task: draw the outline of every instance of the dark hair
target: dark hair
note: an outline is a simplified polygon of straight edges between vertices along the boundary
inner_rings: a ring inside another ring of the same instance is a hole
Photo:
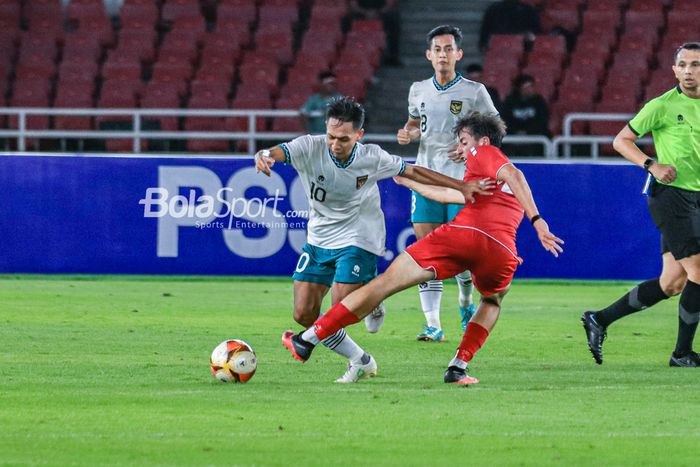
[[[354,130],[359,130],[363,127],[365,118],[365,111],[362,105],[357,102],[354,98],[342,96],[332,100],[328,106],[326,112],[326,121],[332,118],[334,118],[342,122],[351,122]]]
[[[330,71],[323,71],[318,74],[318,80],[321,81],[322,81],[328,78],[336,78],[336,74]]]
[[[506,133],[506,127],[504,122],[498,116],[483,114],[478,112],[474,112],[458,120],[453,132],[458,138],[460,132],[465,130],[476,139],[484,137],[488,137],[492,146],[501,147],[502,140]]]
[[[457,27],[452,26],[448,25],[442,25],[433,29],[428,33],[426,37],[427,41],[427,48],[430,49],[432,45],[432,41],[434,37],[442,35],[451,35],[454,37],[455,43],[458,49],[461,49],[461,45],[463,37],[461,30]]]
[[[472,63],[466,66],[466,73],[481,72],[483,72],[483,66],[477,63]]]
[[[536,81],[535,80],[531,75],[527,74],[518,74],[513,80],[513,86],[517,91],[523,85],[527,83],[533,83]]]
[[[674,64],[677,62],[679,54],[680,54],[681,50],[700,50],[700,42],[686,42],[677,48],[674,54]]]

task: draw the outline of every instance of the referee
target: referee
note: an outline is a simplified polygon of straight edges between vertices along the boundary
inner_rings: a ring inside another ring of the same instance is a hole
[[[692,345],[700,317],[700,42],[687,42],[675,51],[673,70],[679,84],[673,89],[649,101],[616,137],[613,144],[615,149],[630,162],[645,169],[652,176],[648,194],[648,205],[653,221],[661,233],[662,242],[661,249],[663,266],[660,277],[643,282],[608,307],[596,312],[590,311],[583,313],[582,319],[590,350],[596,362],[602,364],[602,345],[609,325],[620,318],[649,307],[669,297],[680,294],[677,343],[669,363],[673,367],[700,367],[700,355],[693,351]],[[649,157],[635,145],[635,140],[650,132],[653,136],[658,161]]]

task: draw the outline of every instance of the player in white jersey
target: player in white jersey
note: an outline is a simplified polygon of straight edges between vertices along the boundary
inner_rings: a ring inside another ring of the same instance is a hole
[[[397,142],[404,144],[420,139],[416,165],[429,168],[454,178],[462,179],[465,171],[464,161],[458,159],[455,150],[457,142],[453,129],[459,119],[473,112],[494,115],[498,114],[486,89],[482,84],[463,78],[456,70],[456,64],[462,57],[461,43],[462,34],[459,28],[443,24],[428,32],[426,56],[436,72],[432,78],[413,83],[409,91],[408,104],[409,117],[404,127],[397,132]],[[426,236],[440,225],[449,222],[463,206],[456,204],[442,204],[424,197],[418,193],[412,192],[411,219],[418,240]],[[419,294],[426,323],[424,330],[417,336],[418,340],[442,342],[444,337],[440,320],[440,307],[443,285],[441,280],[431,280],[419,285]],[[473,287],[470,271],[465,271],[456,277],[459,290],[459,304],[463,332],[474,311],[472,296]]]
[[[275,162],[284,162],[292,165],[299,174],[308,196],[310,208],[307,239],[294,274],[294,319],[306,329],[318,318],[323,298],[332,287],[332,303],[336,303],[377,275],[377,256],[384,252],[385,232],[384,217],[381,208],[377,181],[399,175],[431,184],[449,183],[457,189],[462,189],[462,182],[421,167],[407,166],[399,156],[390,155],[378,146],[359,142],[363,135],[364,109],[352,99],[340,98],[329,105],[326,116],[326,135],[303,136],[256,154],[256,168],[268,175]],[[349,383],[376,374],[377,368],[374,358],[362,350],[343,330],[323,340],[324,345],[349,359],[348,371],[336,382]],[[369,332],[376,332],[383,319],[383,311],[379,310],[373,318],[371,313],[366,322]],[[288,331],[283,334],[284,345],[294,332]]]

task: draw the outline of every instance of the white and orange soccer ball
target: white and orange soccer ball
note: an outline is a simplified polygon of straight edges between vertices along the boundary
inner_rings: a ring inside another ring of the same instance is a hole
[[[244,383],[250,380],[255,373],[257,366],[257,361],[255,353],[250,345],[243,341],[238,339],[231,339],[223,342],[216,346],[211,355],[210,362],[211,373],[221,382]]]

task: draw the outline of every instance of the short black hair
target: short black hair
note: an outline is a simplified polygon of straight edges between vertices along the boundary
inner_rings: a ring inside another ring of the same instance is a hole
[[[449,25],[442,25],[437,27],[436,27],[429,32],[426,37],[427,43],[427,48],[430,49],[432,45],[432,41],[434,37],[442,35],[451,35],[454,37],[455,43],[458,49],[461,49],[461,45],[463,37],[461,30],[457,27]]]
[[[357,102],[354,98],[343,96],[332,100],[328,106],[326,112],[326,123],[329,119],[334,118],[342,122],[351,122],[354,130],[358,131],[363,127],[365,118],[365,111],[362,105]]]
[[[700,42],[686,42],[677,48],[674,54],[674,65],[677,61],[679,55],[682,50],[700,50]]]
[[[513,88],[518,89],[523,85],[527,83],[534,83],[535,81],[534,77],[528,74],[523,73],[516,76],[513,80]]]
[[[321,82],[328,78],[336,78],[336,74],[330,71],[323,71],[318,74],[318,78],[319,82]]]
[[[465,130],[476,139],[484,137],[488,137],[492,146],[500,147],[503,139],[506,133],[506,125],[499,116],[483,114],[478,112],[473,112],[464,117],[459,120],[454,128],[454,133],[458,138],[460,132]]]

